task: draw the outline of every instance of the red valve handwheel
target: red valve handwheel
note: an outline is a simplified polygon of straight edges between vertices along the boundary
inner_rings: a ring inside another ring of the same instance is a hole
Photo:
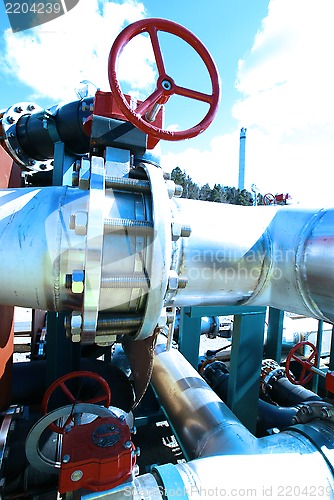
[[[264,204],[267,205],[271,205],[275,204],[275,196],[270,193],[268,193],[264,195],[263,200]]]
[[[138,21],[126,27],[117,37],[110,51],[108,67],[108,73],[111,89],[118,106],[128,120],[145,133],[154,137],[171,141],[176,141],[195,137],[206,129],[214,119],[218,108],[220,93],[219,76],[214,62],[209,52],[199,39],[187,29],[174,22],[157,18],[151,18]],[[133,110],[121,90],[116,71],[118,58],[127,43],[137,35],[145,32],[149,34],[159,75],[155,91]],[[181,87],[167,74],[158,38],[158,31],[168,32],[180,38],[186,42],[196,51],[203,61],[209,73],[212,86],[212,94],[207,94],[187,88]],[[204,118],[196,125],[191,128],[181,131],[171,131],[156,127],[145,119],[145,115],[157,105],[166,103],[173,94],[208,103],[210,108]]]
[[[111,393],[109,385],[104,378],[94,372],[86,371],[77,371],[66,374],[59,378],[51,384],[45,393],[42,402],[41,407],[44,414],[48,413],[48,404],[53,393],[59,388],[65,395],[71,404],[80,403],[86,403],[95,404],[104,402],[104,406],[108,408],[111,403]],[[78,400],[70,390],[65,383],[66,382],[76,378],[88,378],[97,381],[103,389],[103,394],[83,401],[82,399]],[[58,426],[53,423],[49,425],[49,428],[55,432],[61,434],[65,427],[72,420],[70,415],[63,427]]]
[[[311,371],[313,367],[317,367],[318,361],[318,352],[315,346],[311,342],[307,341],[303,341],[298,343],[292,348],[287,357],[285,366],[287,379],[291,382],[296,385],[304,385],[308,383],[312,378],[315,373]],[[298,380],[293,376],[289,370],[292,359],[298,362],[302,366],[302,370]],[[311,347],[312,351],[308,358],[305,360],[300,359],[295,353],[302,345]],[[306,372],[310,372],[309,374],[305,376]]]

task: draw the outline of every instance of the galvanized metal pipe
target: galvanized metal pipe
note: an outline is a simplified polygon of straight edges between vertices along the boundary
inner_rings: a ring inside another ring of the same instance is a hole
[[[191,225],[191,236],[186,239],[180,238],[175,245],[173,258],[178,274],[187,277],[188,281],[186,288],[178,291],[167,304],[171,303],[175,306],[214,305],[241,305],[270,306],[283,310],[303,314],[334,323],[334,209],[313,209],[284,206],[246,207],[182,199],[173,199],[173,212],[176,219]]]
[[[159,202],[163,197],[155,192],[154,217],[151,212],[149,198],[144,193],[120,192],[109,190],[104,201],[107,220],[118,221],[117,227],[104,235],[100,311],[119,312],[120,306],[124,314],[128,310],[132,313],[144,308],[145,297],[154,294],[157,287],[162,289],[150,303],[149,313],[158,320],[162,306],[227,305],[254,305],[269,306],[318,318],[334,323],[334,209],[318,210],[289,207],[245,207],[174,198],[160,208]],[[47,187],[43,188],[27,188],[0,192],[0,303],[53,310],[80,309],[80,299],[65,288],[65,275],[85,267],[85,226],[79,219],[90,217],[87,191],[70,188]],[[110,293],[111,282],[121,276],[139,276],[138,272],[146,276],[145,290],[133,281],[133,288],[117,286],[117,293]],[[171,279],[151,279],[153,275],[160,276],[153,259],[172,271]],[[172,221],[170,240],[164,236],[160,242],[160,232],[167,231],[160,221],[167,218]],[[160,189],[164,187],[163,174],[156,169],[155,177],[161,177]],[[184,234],[181,228],[190,226],[192,230]],[[73,229],[73,214],[77,214]],[[151,335],[146,327],[144,335]],[[133,230],[128,230],[133,220]]]
[[[190,364],[176,349],[166,350],[165,341],[161,341],[156,347],[152,380],[153,386],[182,448],[187,458],[196,460],[176,465],[177,472],[171,473],[170,464],[168,473],[163,467],[157,467],[156,470],[164,484],[166,496],[175,496],[175,492],[168,491],[171,486],[169,479],[173,477],[175,487],[188,494],[200,494],[210,496],[219,496],[219,491],[225,490],[225,496],[237,496],[236,488],[253,488],[253,495],[258,497],[267,496],[286,496],[290,487],[292,496],[299,496],[297,489],[303,487],[328,496],[334,492],[334,480],[332,466],[334,453],[332,437],[324,445],[320,443],[316,446],[316,435],[333,436],[333,424],[319,420],[305,426],[301,433],[298,428],[261,438],[255,438],[219,398]],[[284,461],[284,474],[278,473]],[[305,474],[305,470],[314,471],[314,474]],[[312,436],[312,440],[308,438],[308,431]],[[254,494],[255,487],[258,495]]]
[[[223,451],[230,454],[242,454],[247,449],[254,449],[256,445],[256,439],[241,423],[233,413],[212,390],[199,374],[175,348],[166,351],[164,342],[156,346],[153,371],[151,380],[160,402],[166,413],[185,455],[189,459],[220,454]]]
[[[107,492],[91,493],[84,497],[88,500],[115,498],[170,499],[179,498],[188,499],[194,497],[235,497],[274,498],[308,496],[333,498],[334,490],[333,463],[333,424],[316,421],[306,425],[304,431],[292,430],[257,439],[251,434],[216,395],[195,370],[176,349],[166,350],[165,341],[160,340],[156,348],[152,380],[154,388],[183,449],[187,457],[195,459],[184,463],[154,466],[152,473],[142,475]],[[312,439],[307,438],[307,431],[312,435]]]
[[[304,441],[292,431],[288,431],[275,435],[258,439],[253,436],[223,402],[177,349],[166,350],[165,340],[160,340],[156,347],[152,377],[152,384],[166,413],[174,431],[187,458],[191,460],[197,458],[223,454],[236,455],[267,453],[270,448],[270,453],[295,452],[309,453],[309,440]],[[304,450],[306,441],[307,445]]]

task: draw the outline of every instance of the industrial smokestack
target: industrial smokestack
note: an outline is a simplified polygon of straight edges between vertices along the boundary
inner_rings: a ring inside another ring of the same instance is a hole
[[[239,172],[238,187],[240,190],[244,190],[245,174],[245,153],[246,137],[246,133],[247,129],[243,127],[240,131],[240,137],[239,158]]]

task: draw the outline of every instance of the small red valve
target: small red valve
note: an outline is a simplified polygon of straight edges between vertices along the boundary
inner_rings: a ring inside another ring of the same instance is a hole
[[[290,382],[296,385],[304,385],[308,383],[312,378],[314,374],[312,370],[313,368],[318,366],[318,352],[315,346],[311,342],[307,341],[303,341],[296,344],[290,351],[286,360],[286,375]],[[292,359],[298,362],[302,366],[302,370],[300,375],[298,379],[295,378],[290,371],[290,366]],[[311,347],[311,352],[308,358],[304,360],[300,358],[295,354],[301,346],[307,346]]]
[[[94,404],[99,403],[104,403],[104,406],[108,408],[111,403],[111,393],[110,388],[105,379],[98,374],[93,372],[83,370],[81,371],[77,371],[66,374],[59,378],[51,384],[45,393],[41,405],[43,414],[47,414],[49,411],[49,403],[52,396],[57,390],[61,391],[65,396],[68,402],[72,404],[80,402],[90,403]],[[97,391],[98,395],[92,398],[86,398],[74,393],[67,385],[68,381],[75,379],[86,379],[84,378],[96,381],[101,391]],[[63,431],[65,426],[71,421],[72,416],[71,414],[65,423],[62,427],[52,423],[50,425],[50,429],[54,432],[61,434]]]
[[[67,427],[63,435],[62,453],[59,482],[59,492],[64,493],[84,488],[91,491],[100,491],[113,488],[125,481],[131,475],[136,462],[137,453],[134,445],[131,440],[131,430],[123,417],[98,417],[92,423]]]

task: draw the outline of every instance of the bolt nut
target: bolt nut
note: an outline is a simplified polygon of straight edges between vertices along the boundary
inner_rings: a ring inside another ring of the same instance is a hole
[[[183,289],[186,288],[188,282],[188,278],[185,276],[183,277],[179,277],[178,286],[179,289]]]
[[[84,281],[85,277],[84,272],[83,270],[74,270],[72,274],[72,280],[71,287],[72,293],[78,294],[79,293],[83,293],[84,287]]]
[[[74,471],[71,475],[71,480],[74,482],[76,482],[80,480],[83,476],[83,471],[81,470],[78,470]]]
[[[161,311],[157,324],[157,327],[161,329],[162,328],[166,326],[167,320],[167,315],[166,310],[164,307]]]
[[[71,214],[69,222],[69,228],[76,231],[74,232],[78,235],[85,236],[87,233],[88,216],[87,212],[83,211],[79,211],[75,214]]]
[[[81,313],[75,312],[73,312],[71,316],[71,331],[72,341],[75,342],[80,342],[82,329],[82,317]]]
[[[189,237],[191,234],[191,227],[186,225],[182,225],[181,230],[181,237]]]
[[[132,442],[130,441],[126,441],[123,446],[124,446],[125,449],[131,449],[132,447]]]
[[[141,452],[140,448],[138,447],[134,450],[133,451],[133,456],[139,457]]]
[[[304,415],[308,415],[313,413],[313,412],[312,408],[306,405],[304,405],[301,407],[301,411]]]
[[[175,221],[173,221],[171,225],[171,229],[172,241],[176,241],[180,238],[181,234],[181,229],[182,227],[180,223]]]
[[[78,211],[76,215],[75,216],[75,234],[85,236],[87,233],[88,216],[87,212],[83,211]]]
[[[67,463],[70,461],[70,455],[66,454],[63,456],[62,462],[66,464]]]
[[[172,180],[166,180],[166,185],[168,193],[168,197],[171,199],[172,199],[175,193],[175,182]]]
[[[321,414],[323,418],[329,418],[331,417],[331,413],[329,409],[330,408],[324,407],[322,407],[321,410]]]
[[[74,230],[75,228],[75,215],[73,214],[71,214],[69,220],[69,229]]]
[[[16,106],[14,109],[15,112],[20,113],[24,110],[23,109],[21,106]]]
[[[15,118],[11,116],[9,116],[7,117],[7,121],[10,125],[11,124],[15,123]]]
[[[174,291],[178,289],[179,279],[177,274],[176,271],[172,270],[170,270],[168,280],[168,291]]]
[[[29,104],[27,107],[28,112],[29,111],[31,111],[35,110],[35,106],[33,104]]]
[[[72,186],[78,186],[79,184],[79,173],[76,171],[75,170],[72,174]]]

